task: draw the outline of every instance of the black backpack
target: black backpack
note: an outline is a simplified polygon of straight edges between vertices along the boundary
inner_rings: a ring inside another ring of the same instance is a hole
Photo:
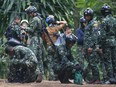
[[[9,40],[12,36],[12,26],[8,26],[4,34],[7,39]]]

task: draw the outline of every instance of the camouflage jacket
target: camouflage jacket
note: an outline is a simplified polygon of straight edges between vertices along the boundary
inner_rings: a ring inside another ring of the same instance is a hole
[[[98,44],[98,40],[99,32],[98,22],[94,19],[90,21],[85,28],[84,37],[84,48],[94,48],[96,44],[97,45]]]
[[[46,27],[47,30],[49,34],[51,39],[53,42],[54,43],[55,43],[59,36],[58,34],[57,36],[59,30],[60,32],[61,28],[62,30],[65,25],[66,24],[59,24],[61,25],[50,26]],[[42,36],[43,40],[47,43],[47,46],[51,46],[52,44],[49,38],[45,32],[44,32]]]
[[[101,25],[101,30],[100,28],[101,34],[101,44],[104,45],[102,44],[106,45],[111,46],[116,46],[116,20],[113,16],[112,18],[112,15],[107,15],[106,18],[103,19]]]
[[[21,33],[20,29],[21,31],[19,24],[13,22],[7,29],[5,33],[5,35],[7,39],[14,38],[20,41],[20,31]]]
[[[38,15],[34,17],[33,18],[30,24],[30,34],[33,36],[38,36],[39,32],[42,28],[42,18]]]
[[[38,67],[37,66],[38,62],[36,57],[34,53],[28,48],[23,46],[15,46],[14,49],[14,54],[12,58],[11,59],[11,66],[12,64],[15,65],[26,65],[26,66],[34,69],[35,71]]]

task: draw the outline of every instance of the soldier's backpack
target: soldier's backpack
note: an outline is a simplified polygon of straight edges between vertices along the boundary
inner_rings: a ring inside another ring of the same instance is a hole
[[[5,32],[4,34],[7,39],[9,40],[12,36],[12,26],[8,26],[8,27]]]
[[[83,70],[82,67],[78,64],[77,64],[73,67],[77,70],[74,72],[74,83],[76,84],[83,85],[83,78],[82,74]]]
[[[11,28],[13,28],[11,24],[10,26],[8,26],[4,34],[8,41],[9,40],[12,38],[16,38],[14,39],[20,40],[19,36],[16,31]]]
[[[14,38],[10,38],[6,43],[7,45],[12,46],[23,45],[24,47],[24,44]]]
[[[80,71],[76,71],[75,74],[74,83],[77,84],[82,85],[83,83],[83,79],[82,75]]]

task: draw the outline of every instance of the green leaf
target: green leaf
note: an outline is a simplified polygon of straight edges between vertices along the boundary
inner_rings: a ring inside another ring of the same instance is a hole
[[[52,10],[50,11],[54,11],[54,7],[49,3],[48,2],[48,7]]]
[[[26,1],[22,2],[22,6],[23,10],[24,10],[26,6],[26,2],[24,2]]]
[[[56,0],[52,0],[54,4],[56,4]]]
[[[5,13],[9,11],[12,7],[14,3],[15,0],[10,0],[10,2],[8,6],[5,10]]]

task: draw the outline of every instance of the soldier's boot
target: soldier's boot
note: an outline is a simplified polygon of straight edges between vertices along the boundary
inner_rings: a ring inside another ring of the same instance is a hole
[[[37,83],[41,83],[42,81],[42,73],[40,73],[40,75],[39,73],[36,81]]]
[[[88,82],[87,76],[90,71],[90,69],[89,64],[85,70],[84,70],[83,74],[83,78],[85,82]]]

